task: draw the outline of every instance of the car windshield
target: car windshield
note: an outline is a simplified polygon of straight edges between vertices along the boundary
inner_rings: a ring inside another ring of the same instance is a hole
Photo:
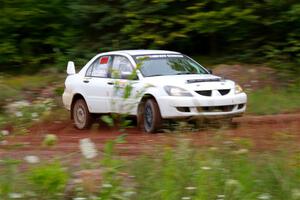
[[[179,54],[160,54],[158,55],[142,55],[136,56],[134,57],[137,63],[140,68],[140,70],[144,77],[158,76],[171,75],[195,74],[208,74],[209,72],[199,64],[187,57],[183,55]]]

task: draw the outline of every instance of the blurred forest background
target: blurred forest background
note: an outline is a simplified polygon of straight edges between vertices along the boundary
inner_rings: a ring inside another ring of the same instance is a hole
[[[129,0],[45,0],[41,1],[33,0],[0,0],[0,63],[1,71],[24,73],[30,73],[51,66],[64,71],[67,60],[74,60],[81,65],[96,53],[119,49],[167,49],[180,51],[189,55],[228,59],[246,63],[268,63],[280,70],[287,71],[295,75],[299,74],[300,52],[300,2],[296,0],[205,0],[201,1],[189,0],[141,0],[137,1]]]

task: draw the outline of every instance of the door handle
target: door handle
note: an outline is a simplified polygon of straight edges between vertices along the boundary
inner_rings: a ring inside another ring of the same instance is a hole
[[[112,81],[106,83],[109,85],[114,85],[114,82],[110,82]]]
[[[89,83],[89,80],[83,80],[84,83]]]

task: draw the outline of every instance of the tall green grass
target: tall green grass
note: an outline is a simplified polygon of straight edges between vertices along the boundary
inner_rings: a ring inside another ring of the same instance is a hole
[[[274,114],[288,112],[292,112],[296,110],[300,111],[300,89],[292,88],[294,89],[285,89],[287,90],[280,89],[276,90],[268,88],[267,88],[256,91],[253,91],[248,93],[248,103],[247,112],[251,114]]]
[[[158,146],[149,154],[130,159],[118,157],[114,152],[114,147],[119,141],[110,142],[106,144],[100,160],[88,161],[99,163],[93,167],[100,168],[103,173],[100,185],[94,187],[99,189],[93,192],[86,191],[79,184],[73,188],[74,192],[70,199],[99,199],[103,200],[114,199],[147,200],[160,200],[187,199],[209,200],[213,199],[220,200],[252,200],[257,199],[266,200],[270,199],[279,200],[283,199],[294,200],[300,200],[300,152],[289,152],[279,148],[276,152],[255,153],[245,149],[244,145],[230,141],[224,142],[221,135],[215,145],[209,148],[196,149],[188,140],[178,137],[177,147],[163,146]],[[0,198],[8,197],[15,193],[22,195],[24,199],[65,199],[64,190],[67,186],[67,180],[69,176],[66,172],[66,168],[56,163],[39,164],[24,171],[16,170],[16,162],[8,164],[2,160],[0,169],[6,169],[0,172]]]
[[[172,199],[197,199],[201,200],[220,199],[228,199],[232,200],[237,199],[300,199],[299,193],[300,191],[300,166],[299,160],[287,158],[282,154],[250,154],[244,150],[235,150],[225,146],[199,150],[194,149],[183,143],[177,148],[173,149],[169,148],[159,154],[150,157],[148,156],[131,163],[133,167],[132,171],[136,177],[137,186],[137,193],[134,199],[155,199],[159,200]],[[298,162],[298,165],[294,164]]]

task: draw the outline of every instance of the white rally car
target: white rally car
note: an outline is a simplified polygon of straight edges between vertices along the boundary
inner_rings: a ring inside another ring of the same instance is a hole
[[[100,114],[117,113],[132,115],[137,117],[139,124],[143,127],[146,132],[154,132],[161,127],[163,119],[192,118],[222,118],[231,119],[244,113],[246,108],[247,97],[240,86],[234,82],[214,75],[195,61],[187,56],[177,52],[157,50],[126,50],[122,51],[115,51],[98,54],[94,57],[76,74],[73,61],[69,61],[67,68],[67,77],[65,83],[65,89],[63,95],[63,102],[65,107],[71,111],[71,117],[74,121],[75,125],[78,129],[84,129],[89,128],[93,121],[94,117]]]

